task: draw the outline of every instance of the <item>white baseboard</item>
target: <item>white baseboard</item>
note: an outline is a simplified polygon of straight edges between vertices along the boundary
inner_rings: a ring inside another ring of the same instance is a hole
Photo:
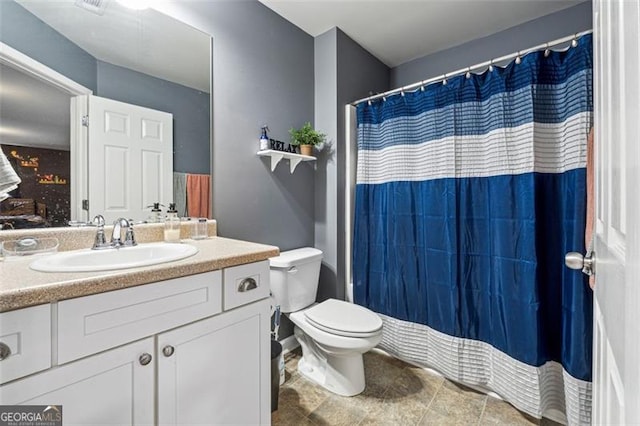
[[[299,347],[300,345],[294,335],[292,335],[279,341],[281,344],[283,348],[283,354],[285,354]]]

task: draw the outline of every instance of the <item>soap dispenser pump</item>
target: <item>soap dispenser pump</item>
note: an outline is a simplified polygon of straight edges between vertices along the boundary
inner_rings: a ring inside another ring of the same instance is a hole
[[[165,221],[164,238],[165,242],[175,243],[180,242],[180,219],[178,216],[175,203],[170,203],[167,211],[167,215]]]
[[[269,148],[269,139],[267,133],[268,129],[267,125],[265,125],[261,127],[260,145],[260,149],[261,151],[270,149]]]
[[[160,208],[160,202],[156,202],[151,205],[147,206],[147,208],[151,207],[152,208],[151,213],[149,216],[148,221],[151,223],[161,223],[163,220],[162,212]]]

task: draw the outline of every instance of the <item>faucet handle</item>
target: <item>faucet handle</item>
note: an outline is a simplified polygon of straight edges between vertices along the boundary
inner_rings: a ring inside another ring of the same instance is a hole
[[[137,244],[135,237],[133,225],[133,221],[130,221],[129,224],[125,237],[124,245],[127,246],[136,246]]]
[[[94,225],[98,227],[94,241],[92,249],[96,250],[110,247],[106,240],[104,229],[105,221],[103,215],[96,215],[92,221]]]
[[[92,222],[94,226],[103,227],[104,227],[105,223],[106,223],[104,218],[102,215],[98,214],[93,218]]]

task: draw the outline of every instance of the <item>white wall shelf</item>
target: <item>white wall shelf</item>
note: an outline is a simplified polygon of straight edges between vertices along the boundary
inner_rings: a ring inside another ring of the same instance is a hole
[[[257,152],[257,155],[263,157],[271,157],[271,171],[273,172],[277,166],[280,161],[284,158],[289,160],[290,166],[290,172],[292,175],[299,162],[316,161],[316,157],[303,155],[292,153],[274,150],[263,150]]]

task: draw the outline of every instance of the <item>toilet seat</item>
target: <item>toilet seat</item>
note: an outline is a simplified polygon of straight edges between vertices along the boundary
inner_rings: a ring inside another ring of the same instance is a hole
[[[380,333],[382,328],[382,321],[378,315],[364,307],[335,299],[329,299],[304,311],[304,315],[308,323],[321,330],[335,335],[349,337],[369,337],[374,336]]]

